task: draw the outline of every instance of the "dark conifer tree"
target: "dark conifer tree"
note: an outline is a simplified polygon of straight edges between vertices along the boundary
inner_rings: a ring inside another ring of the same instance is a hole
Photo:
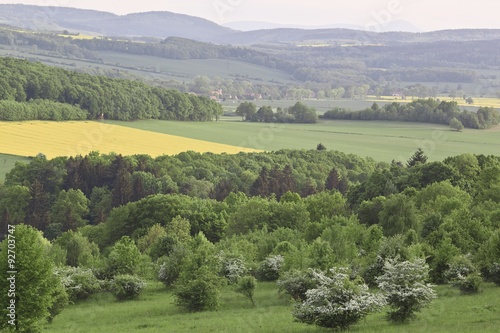
[[[258,196],[265,197],[269,196],[270,193],[269,188],[269,173],[267,168],[263,167],[257,179],[256,180],[252,185],[250,190],[250,194],[253,196]]]
[[[26,222],[27,224],[36,228],[39,230],[44,231],[46,227],[50,222],[49,214],[50,204],[50,194],[45,191],[42,183],[36,178],[30,189],[31,198],[28,204],[28,208],[26,218]]]
[[[418,148],[418,149],[410,158],[407,163],[407,167],[410,168],[419,164],[424,164],[427,162],[428,158],[424,153],[422,149],[423,148]]]
[[[334,167],[330,172],[326,180],[325,184],[325,188],[328,190],[338,189],[340,181],[340,177],[338,172]]]

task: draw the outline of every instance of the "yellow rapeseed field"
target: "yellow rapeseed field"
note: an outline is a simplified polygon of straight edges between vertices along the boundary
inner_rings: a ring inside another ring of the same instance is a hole
[[[190,150],[200,152],[226,153],[251,152],[255,150],[198,140],[135,129],[94,121],[68,122],[30,121],[26,122],[0,122],[0,153],[22,156],[34,156],[41,152],[49,158],[60,156],[68,156],[85,155],[92,151],[98,151],[103,154],[113,152],[125,155],[148,154],[152,156],[171,155]],[[175,126],[174,122],[167,126]]]

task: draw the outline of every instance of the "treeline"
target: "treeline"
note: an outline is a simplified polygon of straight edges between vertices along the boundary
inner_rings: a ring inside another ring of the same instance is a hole
[[[37,120],[50,120],[54,121],[75,120],[82,120],[87,119],[87,112],[81,109],[80,107],[62,103],[45,100],[36,99],[28,102],[19,102],[7,100],[0,100],[0,121],[14,121]]]
[[[251,102],[243,102],[236,108],[236,114],[240,116],[245,120],[251,122],[262,122],[269,123],[273,122],[284,123],[317,123],[318,117],[315,109],[307,106],[299,102],[292,106],[284,109],[280,107],[278,108],[276,114],[271,107],[267,106],[260,107],[257,111],[257,106]]]
[[[441,101],[430,99],[420,99],[407,103],[393,103],[385,105],[381,108],[375,103],[369,108],[358,111],[340,108],[335,108],[320,116],[323,119],[363,120],[399,121],[447,124],[454,118],[458,119],[466,128],[481,129],[485,129],[500,123],[500,113],[491,107],[480,107],[476,113],[464,110],[461,112],[456,101]]]
[[[19,164],[6,176],[5,184],[9,187],[13,186],[19,198],[27,198],[26,202],[19,200],[20,205],[2,206],[2,213],[9,209],[8,215],[23,217],[15,221],[24,221],[53,236],[68,229],[72,229],[81,224],[63,213],[65,209],[73,209],[79,205],[59,210],[59,218],[49,215],[62,191],[79,192],[83,201],[90,200],[87,219],[93,224],[98,224],[106,220],[112,208],[124,205],[155,194],[180,194],[204,199],[209,198],[224,200],[230,193],[240,192],[249,196],[258,195],[266,197],[273,194],[279,199],[287,190],[305,196],[322,191],[326,188],[341,187],[345,192],[350,182],[356,182],[366,177],[375,167],[376,163],[372,160],[338,152],[294,151],[285,150],[273,153],[227,155],[203,154],[188,152],[173,156],[164,156],[154,159],[145,155],[126,157],[119,155],[100,155],[96,153],[83,157],[62,157],[50,160],[40,157],[35,158],[29,165]],[[336,170],[335,179],[327,183],[328,175],[332,169]]]
[[[2,75],[0,79],[0,100],[23,102],[34,100],[43,100],[66,104],[84,110],[86,114],[85,119],[97,119],[102,115],[105,119],[124,120],[154,119],[188,121],[210,121],[222,114],[222,108],[220,104],[207,98],[151,86],[141,82],[129,80],[116,79],[73,72],[36,63],[8,58],[0,58],[0,71]],[[20,110],[27,104],[18,105],[5,103],[8,115]],[[81,112],[69,112],[65,111],[65,115],[71,119],[81,119]],[[45,119],[43,109],[33,116],[41,116],[33,119]],[[36,102],[31,107],[38,106],[42,108],[47,105]],[[25,112],[17,118],[25,117],[30,112]]]

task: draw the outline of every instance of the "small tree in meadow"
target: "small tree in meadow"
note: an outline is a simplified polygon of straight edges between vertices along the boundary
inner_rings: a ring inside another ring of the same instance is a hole
[[[185,259],[181,268],[179,277],[175,285],[175,296],[177,305],[191,311],[197,311],[214,310],[218,307],[219,295],[219,290],[221,283],[221,278],[217,275],[220,271],[220,264],[215,252],[215,247],[201,232],[193,238],[191,243],[192,251]]]
[[[255,307],[254,294],[257,283],[256,279],[252,276],[246,276],[241,278],[240,278],[238,283],[236,286],[235,290],[236,292],[241,294],[246,298],[251,301],[252,305],[254,305]]]
[[[370,293],[368,287],[359,277],[352,281],[350,272],[344,268],[335,268],[330,270],[330,274],[328,275],[320,271],[313,271],[313,277],[318,286],[307,291],[305,301],[298,303],[292,313],[297,321],[313,325],[317,325],[321,327],[345,330],[350,326],[355,324],[370,313],[378,310],[385,305],[384,297],[380,294],[374,294]]]
[[[436,293],[433,288],[433,285],[426,283],[430,269],[423,259],[417,259],[413,261],[407,261],[399,262],[389,258],[385,263],[384,268],[384,274],[377,278],[378,285],[380,289],[386,297],[388,303],[392,309],[388,315],[389,320],[396,322],[403,322],[413,318],[421,309],[430,304],[433,299],[436,298]]]
[[[461,121],[456,118],[452,118],[449,123],[451,129],[452,129],[459,132],[463,130],[464,128],[464,126]]]

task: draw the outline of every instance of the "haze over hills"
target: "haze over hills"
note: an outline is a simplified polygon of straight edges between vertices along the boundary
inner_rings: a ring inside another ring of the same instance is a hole
[[[282,24],[260,21],[236,21],[223,24],[221,25],[235,30],[244,31],[267,30],[272,29],[287,28],[302,29],[307,30],[340,29],[365,30],[365,27],[359,25],[347,24],[333,24],[325,26],[310,26],[290,24]],[[400,20],[395,20],[384,26],[380,26],[380,32],[398,31],[407,32],[422,32],[422,30],[409,22]]]
[[[43,30],[60,31],[65,30],[93,35],[129,37],[154,37],[158,38],[179,37],[219,44],[247,44],[283,42],[336,41],[356,40],[366,44],[400,42],[423,42],[447,40],[467,41],[472,40],[491,40],[500,38],[500,30],[491,29],[475,30],[469,29],[422,33],[414,33],[419,29],[404,21],[394,21],[384,26],[379,27],[381,31],[400,31],[377,33],[364,31],[363,27],[335,25],[319,29],[299,27],[284,27],[261,22],[239,23],[229,24],[225,27],[204,19],[187,15],[168,12],[150,12],[130,14],[121,16],[112,13],[71,8],[22,5],[0,5],[0,23],[12,26],[39,31]],[[230,27],[242,30],[252,29],[251,31],[240,31],[231,29]],[[259,27],[263,27],[268,29],[253,30]]]

